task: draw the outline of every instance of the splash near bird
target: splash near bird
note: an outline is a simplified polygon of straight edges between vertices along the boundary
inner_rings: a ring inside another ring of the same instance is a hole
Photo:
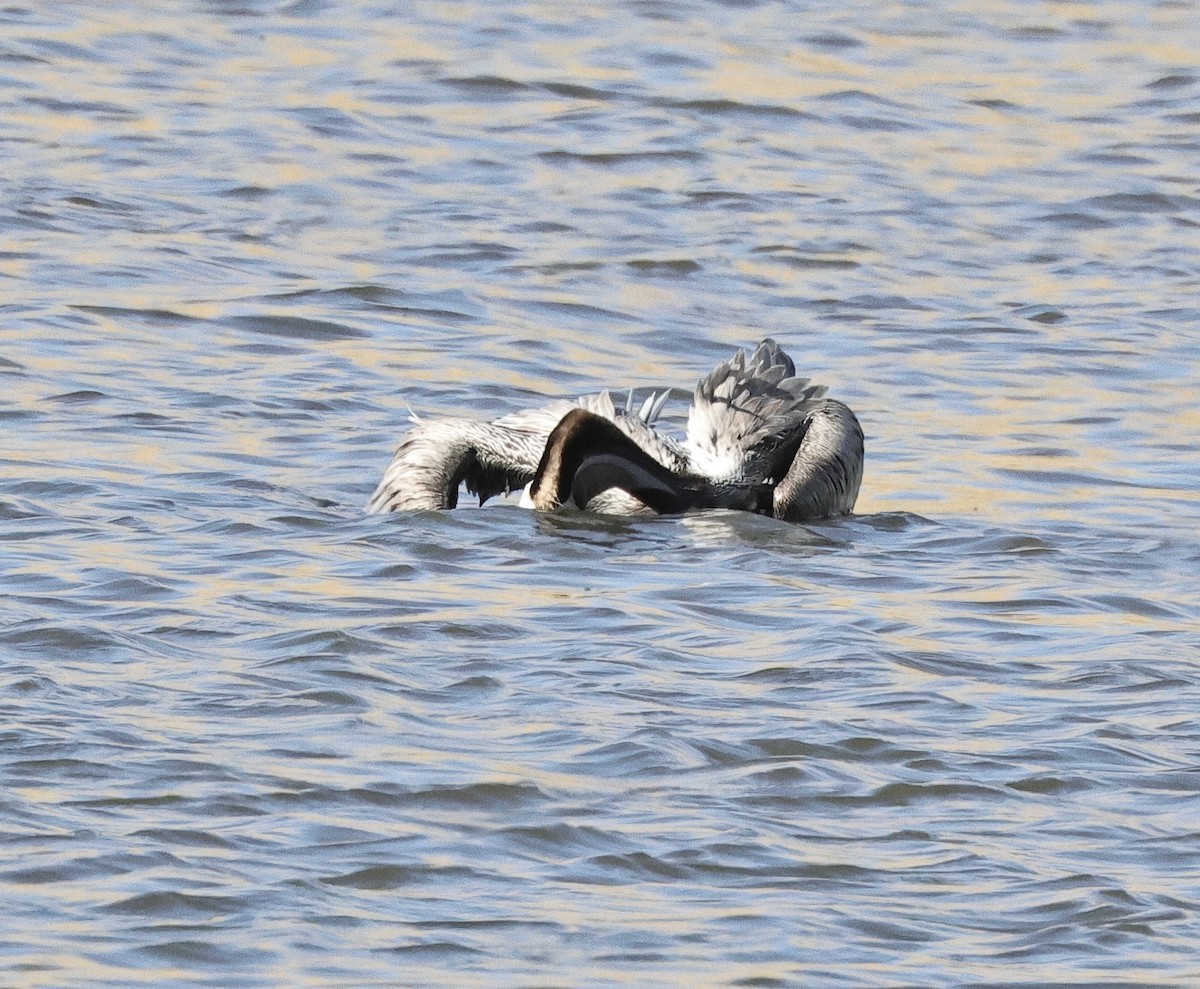
[[[489,422],[461,419],[417,419],[404,438],[368,504],[368,512],[455,508],[462,483],[483,503],[492,496],[525,488],[521,504],[543,511],[568,506],[604,514],[672,514],[707,508],[743,509],[798,523],[851,513],[863,474],[864,438],[857,418],[845,404],[825,396],[827,388],[795,376],[794,362],[772,339],[765,339],[749,354],[740,350],[697,383],[682,440],[661,432],[655,427],[668,393],[652,394],[635,412],[631,398],[621,409],[606,392],[506,415]]]

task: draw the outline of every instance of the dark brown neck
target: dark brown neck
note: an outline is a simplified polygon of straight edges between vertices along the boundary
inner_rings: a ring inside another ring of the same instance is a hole
[[[652,509],[661,513],[680,512],[690,506],[691,499],[672,472],[650,456],[607,419],[581,409],[575,409],[568,413],[551,432],[530,489],[531,499],[535,508],[545,510],[556,508],[574,497],[577,503],[584,504],[601,491],[615,487],[625,490]],[[581,473],[581,467],[590,461],[589,469]],[[622,470],[613,466],[614,460],[622,465]],[[598,463],[599,459],[606,462],[602,468]]]

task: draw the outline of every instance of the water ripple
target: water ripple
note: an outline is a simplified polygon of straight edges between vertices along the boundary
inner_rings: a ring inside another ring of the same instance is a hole
[[[0,980],[15,985],[396,985],[581,985],[1191,985],[1195,984],[1198,625],[1195,107],[1191,4],[1086,12],[1074,5],[962,7],[627,3],[560,16],[545,5],[395,10],[304,1],[210,3],[203,18],[84,5],[6,9],[3,192],[0,509],[0,828],[9,935],[0,936]],[[669,391],[665,422],[679,430],[698,374],[766,334],[858,411],[867,434],[868,473],[855,518],[798,527],[731,512],[649,521],[530,515],[503,501],[448,512],[367,518],[361,509],[413,412],[488,417],[602,388]]]

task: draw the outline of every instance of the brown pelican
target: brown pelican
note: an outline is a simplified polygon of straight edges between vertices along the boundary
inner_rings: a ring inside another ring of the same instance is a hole
[[[483,502],[493,495],[527,486],[522,503],[543,511],[566,505],[613,514],[668,514],[700,508],[726,507],[758,512],[796,522],[850,513],[856,499],[863,471],[863,433],[851,409],[825,396],[826,389],[796,376],[793,362],[773,340],[766,339],[749,356],[741,350],[697,383],[682,441],[659,432],[653,427],[668,393],[650,396],[636,413],[631,401],[621,410],[607,392],[507,415],[488,423],[462,419],[417,420],[401,444],[367,507],[371,512],[455,507],[461,482]]]

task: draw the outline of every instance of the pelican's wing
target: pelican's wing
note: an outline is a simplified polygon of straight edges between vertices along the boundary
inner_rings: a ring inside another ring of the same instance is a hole
[[[801,428],[805,416],[827,389],[796,376],[793,361],[772,339],[764,339],[749,357],[741,349],[697,384],[687,423],[687,450],[693,469],[712,478],[743,478],[763,471],[760,461],[778,446],[787,444]]]
[[[773,497],[773,514],[778,518],[796,522],[847,514],[852,511],[862,481],[864,457],[864,437],[859,423],[853,412],[841,402],[826,398],[805,417],[804,430],[797,445],[782,449],[774,471],[781,479],[775,487]]]
[[[458,418],[417,420],[402,441],[367,506],[367,512],[403,511],[451,508],[457,506],[459,486],[465,482],[469,491],[478,495],[481,504],[494,495],[518,489],[533,479],[547,438],[561,417],[576,406],[561,400],[539,408],[511,413],[489,423]]]

